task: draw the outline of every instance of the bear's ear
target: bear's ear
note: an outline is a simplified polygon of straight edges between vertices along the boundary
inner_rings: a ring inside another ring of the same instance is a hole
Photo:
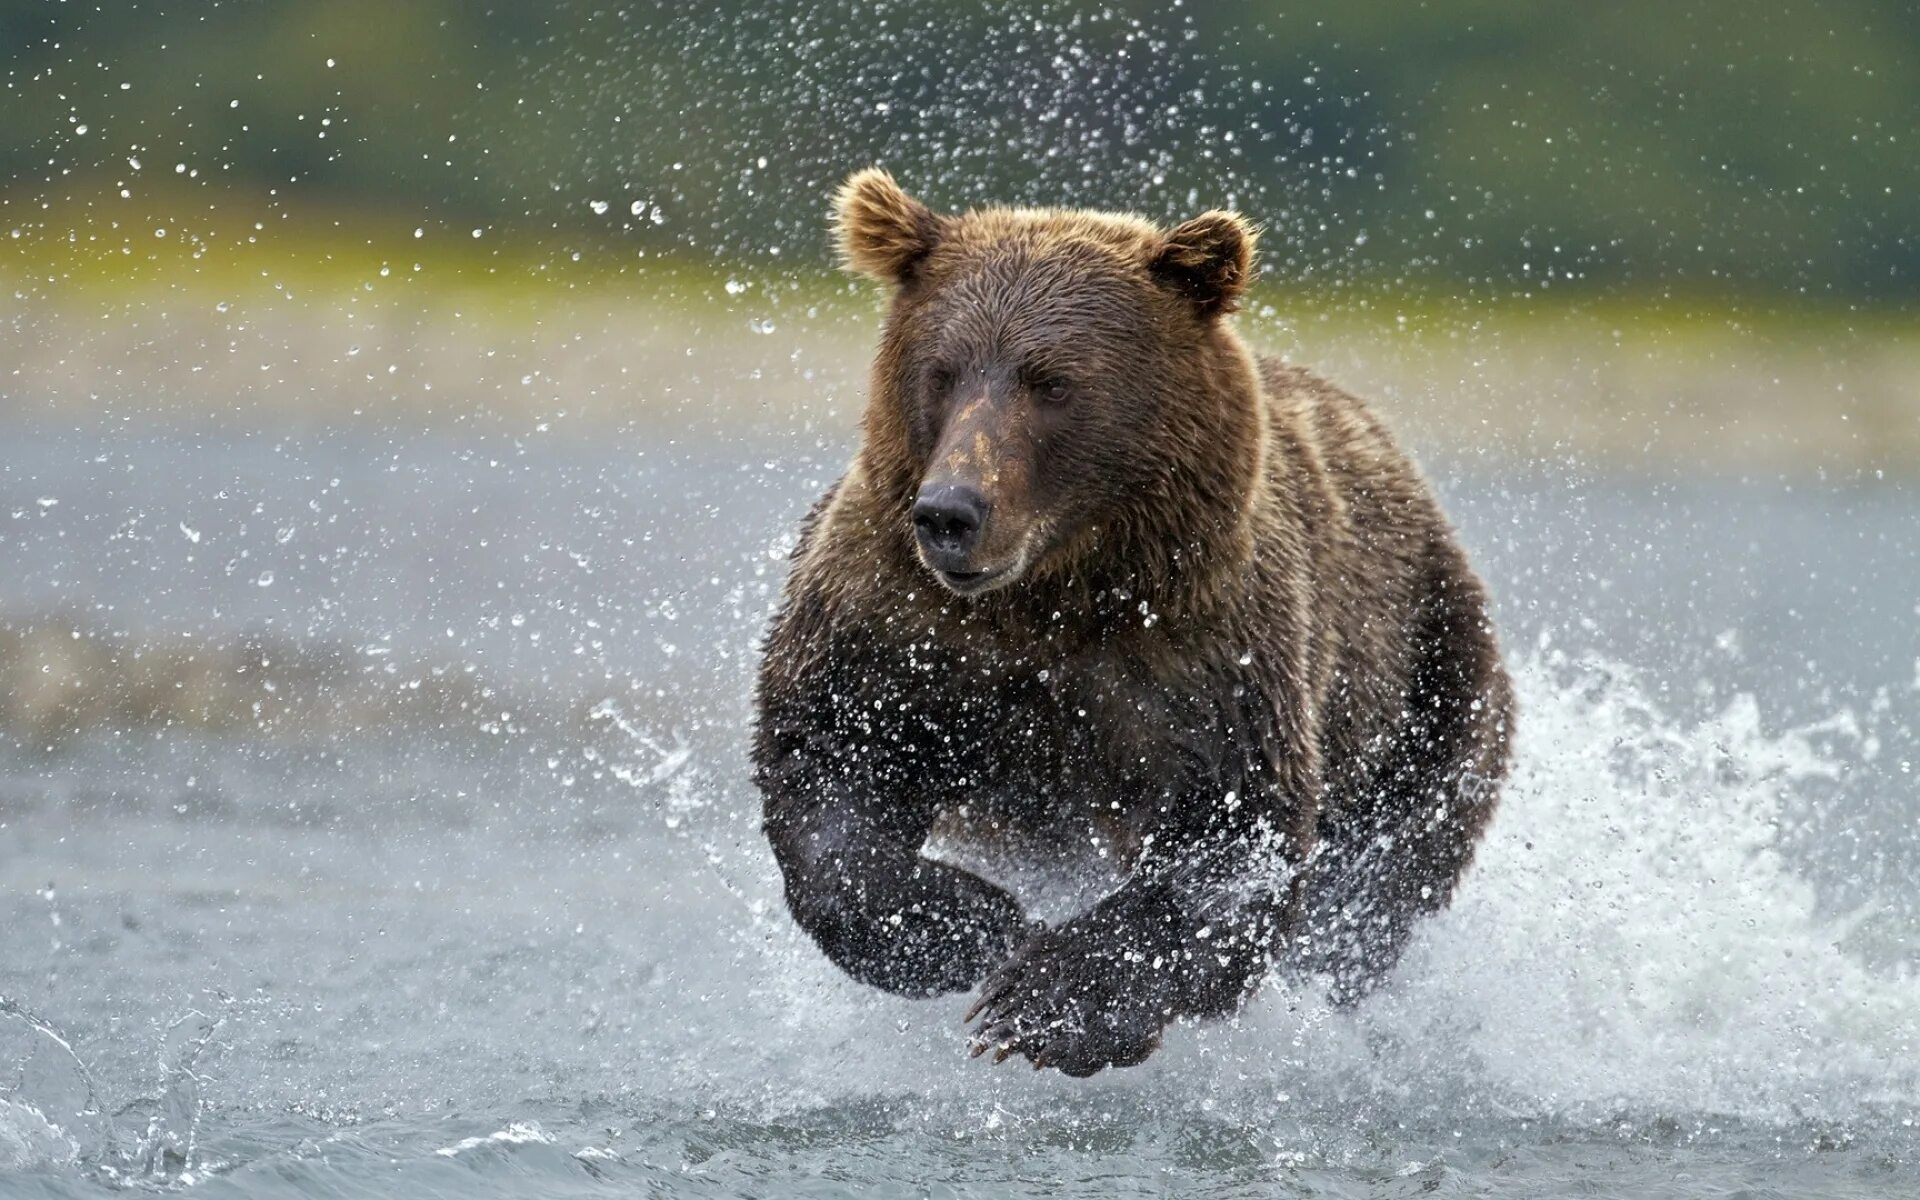
[[[872,167],[856,172],[840,187],[835,198],[835,224],[845,267],[883,282],[896,284],[904,281],[935,245],[940,231],[940,219],[926,206],[906,193],[884,169]]]
[[[1230,211],[1209,211],[1170,230],[1152,256],[1150,267],[1155,274],[1189,298],[1203,317],[1233,312],[1256,275],[1254,256],[1257,232],[1241,215]]]

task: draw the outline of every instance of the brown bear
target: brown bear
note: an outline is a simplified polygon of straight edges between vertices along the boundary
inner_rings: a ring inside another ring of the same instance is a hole
[[[1324,974],[1340,1002],[1357,1000],[1395,963],[1417,918],[1445,907],[1492,813],[1507,764],[1512,703],[1482,588],[1419,473],[1360,401],[1303,370],[1253,356],[1228,321],[1254,276],[1255,231],[1234,212],[1209,212],[1167,231],[1134,217],[1049,209],[991,209],[939,215],[873,168],[854,175],[837,195],[837,225],[846,263],[892,291],[855,461],[807,516],[760,670],[753,754],[765,823],[793,916],[837,965],[861,981],[911,997],[979,989],[974,1046],[1078,1075],[1145,1059],[1173,1019],[1232,1013],[1274,967]],[[935,824],[966,837],[1036,831],[1056,845],[1093,838],[1125,864],[1125,880],[1080,915],[1049,929],[1001,885],[923,852]]]

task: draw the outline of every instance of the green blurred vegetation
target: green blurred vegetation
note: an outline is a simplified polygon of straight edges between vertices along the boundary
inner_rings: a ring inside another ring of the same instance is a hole
[[[1558,6],[1517,0],[1004,2],[641,3],[313,0],[8,1],[0,5],[5,117],[0,123],[0,236],[98,246],[103,267],[132,244],[152,261],[153,225],[172,220],[176,247],[269,240],[294,227],[404,254],[415,227],[441,245],[477,230],[469,275],[500,269],[606,274],[705,255],[782,270],[823,257],[825,195],[851,167],[881,160],[939,204],[1005,199],[1128,207],[1167,219],[1201,206],[1232,202],[1266,221],[1272,277],[1326,294],[1380,293],[1494,299],[1732,296],[1790,308],[1806,301],[1903,306],[1920,291],[1920,7],[1909,0],[1681,0]]]

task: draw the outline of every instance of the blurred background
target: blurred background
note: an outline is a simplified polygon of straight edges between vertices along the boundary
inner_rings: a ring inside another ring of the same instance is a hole
[[[1581,1017],[1495,1011],[1479,992],[1445,1009],[1461,1023],[1414,1045],[1451,1052],[1463,1028],[1600,1029],[1593,1069],[1535,1046],[1548,1083],[1509,1063],[1448,1084],[1450,1122],[1488,1096],[1524,1111],[1742,1112],[1760,1123],[1833,1087],[1912,1106],[1887,1062],[1912,1062],[1913,818],[1920,637],[1920,7],[1905,0],[1669,0],[1557,6],[1517,0],[1076,0],[608,2],[0,0],[0,987],[59,1027],[90,1070],[0,1076],[0,1164],[62,1159],[6,1114],[7,1095],[109,1096],[141,1117],[82,1137],[81,1161],[175,1180],[201,1162],[259,1162],[352,1119],[544,1112],[611,1095],[613,1116],[679,1139],[686,1096],[723,1111],[778,1078],[834,1095],[847,1056],[909,1093],[946,1047],[901,1006],[899,1064],[876,1064],[851,1041],[873,1003],[819,969],[782,920],[740,761],[754,656],[799,515],[851,455],[882,298],[830,261],[828,195],[851,170],[878,161],[935,206],[1015,202],[1125,208],[1163,221],[1231,205],[1263,224],[1264,272],[1242,332],[1372,398],[1433,477],[1485,574],[1540,724],[1512,812],[1552,877],[1510,872],[1503,930],[1591,872],[1665,904],[1514,943],[1500,995],[1590,999]],[[1885,1027],[1846,1043],[1794,993],[1728,984],[1726,962],[1775,963],[1749,908],[1705,901],[1729,877],[1777,903],[1803,965],[1841,946]],[[1541,941],[1665,937],[1679,908],[1718,913],[1658,958],[1666,982]],[[824,1037],[786,1016],[794,988],[849,1019]],[[1551,857],[1599,794],[1623,819]],[[1697,997],[1712,991],[1737,1030],[1723,1042],[1699,1032]],[[1619,1045],[1688,1046],[1635,1074]],[[1708,834],[1650,822],[1704,803]],[[1625,1030],[1594,1013],[1669,1013]]]
[[[956,3],[468,4],[443,1],[75,5],[14,1],[0,10],[8,115],[0,134],[0,214],[12,300],[8,409],[369,425],[554,416],[618,424],[645,411],[671,423],[844,410],[874,302],[829,269],[824,198],[852,168],[881,161],[936,205],[1027,201],[1129,209],[1166,220],[1225,203],[1265,224],[1266,283],[1252,333],[1363,388],[1396,392],[1411,431],[1484,447],[1784,470],[1905,468],[1919,455],[1913,310],[1920,283],[1920,162],[1911,115],[1920,107],[1920,10],[1895,0],[1754,8],[1734,0],[1550,8],[1517,0],[1441,3]]]
[[[1889,503],[1920,463],[1920,9],[1896,1],[1622,3],[1563,10],[1519,1],[1161,4],[976,1],[493,5],[130,1],[1,5],[0,274],[9,293],[0,381],[2,547],[16,561],[0,602],[16,642],[37,642],[63,622],[136,638],[288,638],[346,653],[373,628],[468,619],[444,668],[513,675],[542,664],[533,690],[590,708],[609,677],[666,669],[651,607],[661,582],[571,580],[569,605],[602,607],[598,649],[548,663],[533,647],[520,578],[491,588],[424,563],[450,554],[490,562],[519,521],[476,501],[556,505],[546,555],[577,541],[649,548],[762,520],[775,532],[843,463],[855,431],[880,297],[833,269],[826,198],[848,172],[872,161],[938,206],[1008,201],[1128,208],[1170,222],[1212,205],[1251,213],[1265,227],[1263,283],[1242,327],[1261,350],[1314,366],[1373,399],[1445,486],[1450,478],[1620,487],[1630,496],[1746,486],[1734,509],[1844,495],[1846,504]],[[12,729],[98,723],[106,713],[157,701],[118,677],[78,672],[72,694],[49,685],[34,651],[0,651]],[[1502,527],[1520,555],[1578,532],[1588,549],[1644,557],[1706,537],[1691,521],[1635,549],[1606,546],[1578,520]],[[660,491],[653,475],[731,478],[711,506]],[[252,720],[248,689],[191,711]],[[1904,544],[1856,558],[1894,571],[1909,557]],[[1569,597],[1602,587],[1562,572]],[[740,488],[758,488],[750,512],[734,511]]]

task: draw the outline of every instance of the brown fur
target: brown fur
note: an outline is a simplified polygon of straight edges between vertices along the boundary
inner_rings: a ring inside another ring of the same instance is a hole
[[[1480,587],[1422,479],[1361,401],[1300,369],[1256,360],[1225,320],[1252,279],[1254,232],[1233,213],[1209,213],[1165,233],[1136,218],[1070,211],[994,209],[937,217],[876,170],[855,175],[839,196],[840,231],[848,264],[894,287],[856,461],[808,518],[762,667],[754,761],[794,916],[853,975],[910,995],[983,987],[981,1041],[1078,1074],[1144,1059],[1171,1018],[1231,1012],[1276,961],[1331,974],[1338,996],[1355,999],[1392,967],[1417,917],[1445,906],[1491,813],[1506,763],[1512,703]],[[936,819],[947,829],[1097,830],[1127,860],[1129,879],[1086,913],[1051,931],[1029,922],[1016,898],[979,876],[919,854]],[[971,595],[930,572],[910,514],[921,487],[956,481],[986,498],[989,516],[969,557],[989,580]]]

